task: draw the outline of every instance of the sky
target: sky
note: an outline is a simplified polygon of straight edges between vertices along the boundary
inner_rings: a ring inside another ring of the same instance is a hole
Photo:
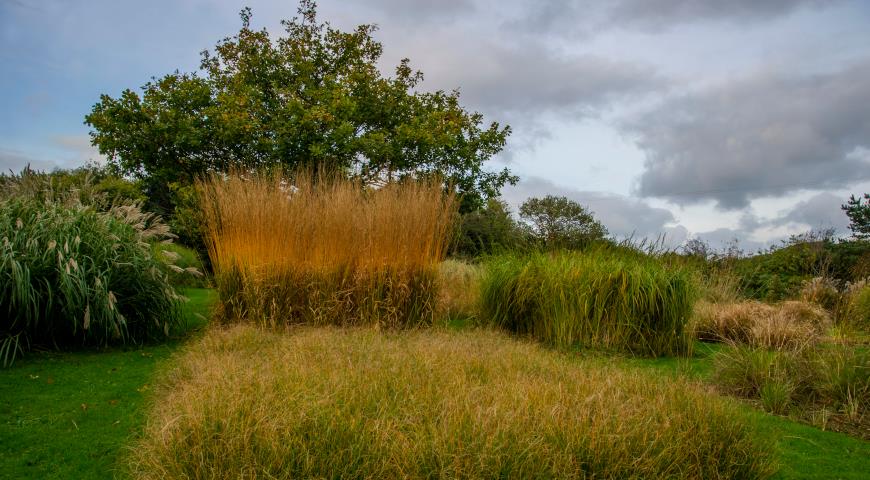
[[[318,1],[319,17],[344,30],[360,24],[378,24],[376,38],[385,46],[380,68],[388,76],[403,57],[426,75],[421,90],[459,89],[463,105],[513,129],[506,149],[488,164],[494,171],[507,165],[522,181],[503,190],[503,198],[515,209],[529,196],[564,195],[589,207],[616,237],[660,238],[673,247],[696,237],[719,249],[736,239],[743,250],[754,251],[806,230],[832,228],[847,236],[848,219],[839,207],[851,195],[870,191],[870,2],[858,0],[537,0],[362,0],[350,2]],[[149,0],[0,0],[0,171],[17,171],[27,164],[39,169],[70,168],[101,157],[90,143],[84,117],[103,93],[114,96],[176,70],[197,71],[200,52],[238,31],[242,6],[253,8],[253,26],[281,35],[280,20],[296,15],[294,0]]]

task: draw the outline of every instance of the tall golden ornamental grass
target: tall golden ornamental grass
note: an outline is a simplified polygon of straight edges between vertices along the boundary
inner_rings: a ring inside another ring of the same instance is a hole
[[[435,308],[437,290],[435,268],[444,255],[456,203],[453,195],[446,195],[438,181],[411,181],[389,184],[379,189],[368,189],[349,179],[299,172],[291,176],[276,174],[249,174],[213,175],[199,183],[209,249],[226,319],[246,318],[272,323],[349,324],[373,324],[383,326],[403,326],[430,322]]]

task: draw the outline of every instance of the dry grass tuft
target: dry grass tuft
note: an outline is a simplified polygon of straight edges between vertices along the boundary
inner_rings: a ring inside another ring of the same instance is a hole
[[[804,301],[788,301],[775,305],[770,305],[755,301],[750,301],[722,304],[715,304],[701,301],[696,304],[693,319],[693,329],[697,338],[707,341],[737,343],[772,349],[796,349],[816,342],[831,326],[830,315],[818,306]]]
[[[221,176],[215,175],[198,184],[205,219],[209,250],[223,307],[223,317],[230,320],[249,319],[266,324],[304,323],[311,324],[370,324],[382,326],[397,326],[431,322],[436,305],[436,267],[444,254],[455,207],[454,197],[444,194],[441,184],[435,181],[394,183],[379,189],[367,189],[347,179],[318,176],[303,172],[291,176],[256,174]]]
[[[127,471],[135,478],[729,478],[762,478],[771,475],[771,449],[759,444],[732,404],[682,380],[652,378],[639,371],[626,371],[591,360],[583,362],[527,342],[518,342],[496,332],[480,331],[458,333],[419,331],[385,334],[368,329],[301,328],[286,336],[247,326],[212,331],[178,357],[177,365],[159,384],[144,436],[131,450]]]

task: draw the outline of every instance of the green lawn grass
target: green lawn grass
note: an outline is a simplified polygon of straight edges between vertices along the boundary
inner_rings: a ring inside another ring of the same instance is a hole
[[[66,479],[81,478],[112,478],[117,458],[122,448],[139,429],[144,419],[142,407],[148,396],[153,371],[180,345],[181,339],[164,344],[102,351],[32,353],[17,361],[12,368],[0,369],[0,478]],[[188,332],[203,325],[215,295],[212,290],[192,289],[184,292],[190,300],[185,306]]]
[[[0,478],[35,479],[110,478],[114,476],[118,456],[140,430],[144,417],[143,406],[149,395],[154,372],[182,344],[180,339],[166,344],[96,352],[32,353],[17,362],[12,368],[0,370]],[[747,405],[744,411],[750,421],[779,448],[781,470],[777,478],[857,479],[870,477],[870,443],[838,433],[827,432],[783,418],[765,414]],[[670,358],[642,359],[617,357],[616,361],[628,367],[646,369],[657,375],[687,375],[701,380],[711,372],[711,357],[717,346],[699,345],[690,360]],[[209,290],[194,289],[185,291],[190,300],[186,307],[190,331],[203,326],[216,294]],[[614,356],[606,356],[603,361],[614,362]]]

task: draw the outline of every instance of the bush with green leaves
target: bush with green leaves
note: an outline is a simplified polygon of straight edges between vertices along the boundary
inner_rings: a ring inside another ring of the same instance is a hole
[[[0,200],[0,362],[8,364],[30,347],[103,346],[110,344],[138,343],[151,339],[164,338],[180,322],[180,297],[173,288],[168,273],[172,266],[156,257],[151,243],[170,237],[168,228],[154,215],[143,213],[134,205],[116,206],[103,214],[90,207],[48,202],[35,197],[19,196]]]
[[[571,347],[577,344],[615,349],[637,354],[656,356],[682,354],[689,351],[692,341],[686,326],[692,310],[695,294],[691,275],[686,269],[666,267],[656,259],[639,254],[601,247],[584,252],[538,253],[527,255],[507,255],[491,258],[487,263],[481,286],[481,312],[483,320],[518,334],[530,336],[559,347]]]

